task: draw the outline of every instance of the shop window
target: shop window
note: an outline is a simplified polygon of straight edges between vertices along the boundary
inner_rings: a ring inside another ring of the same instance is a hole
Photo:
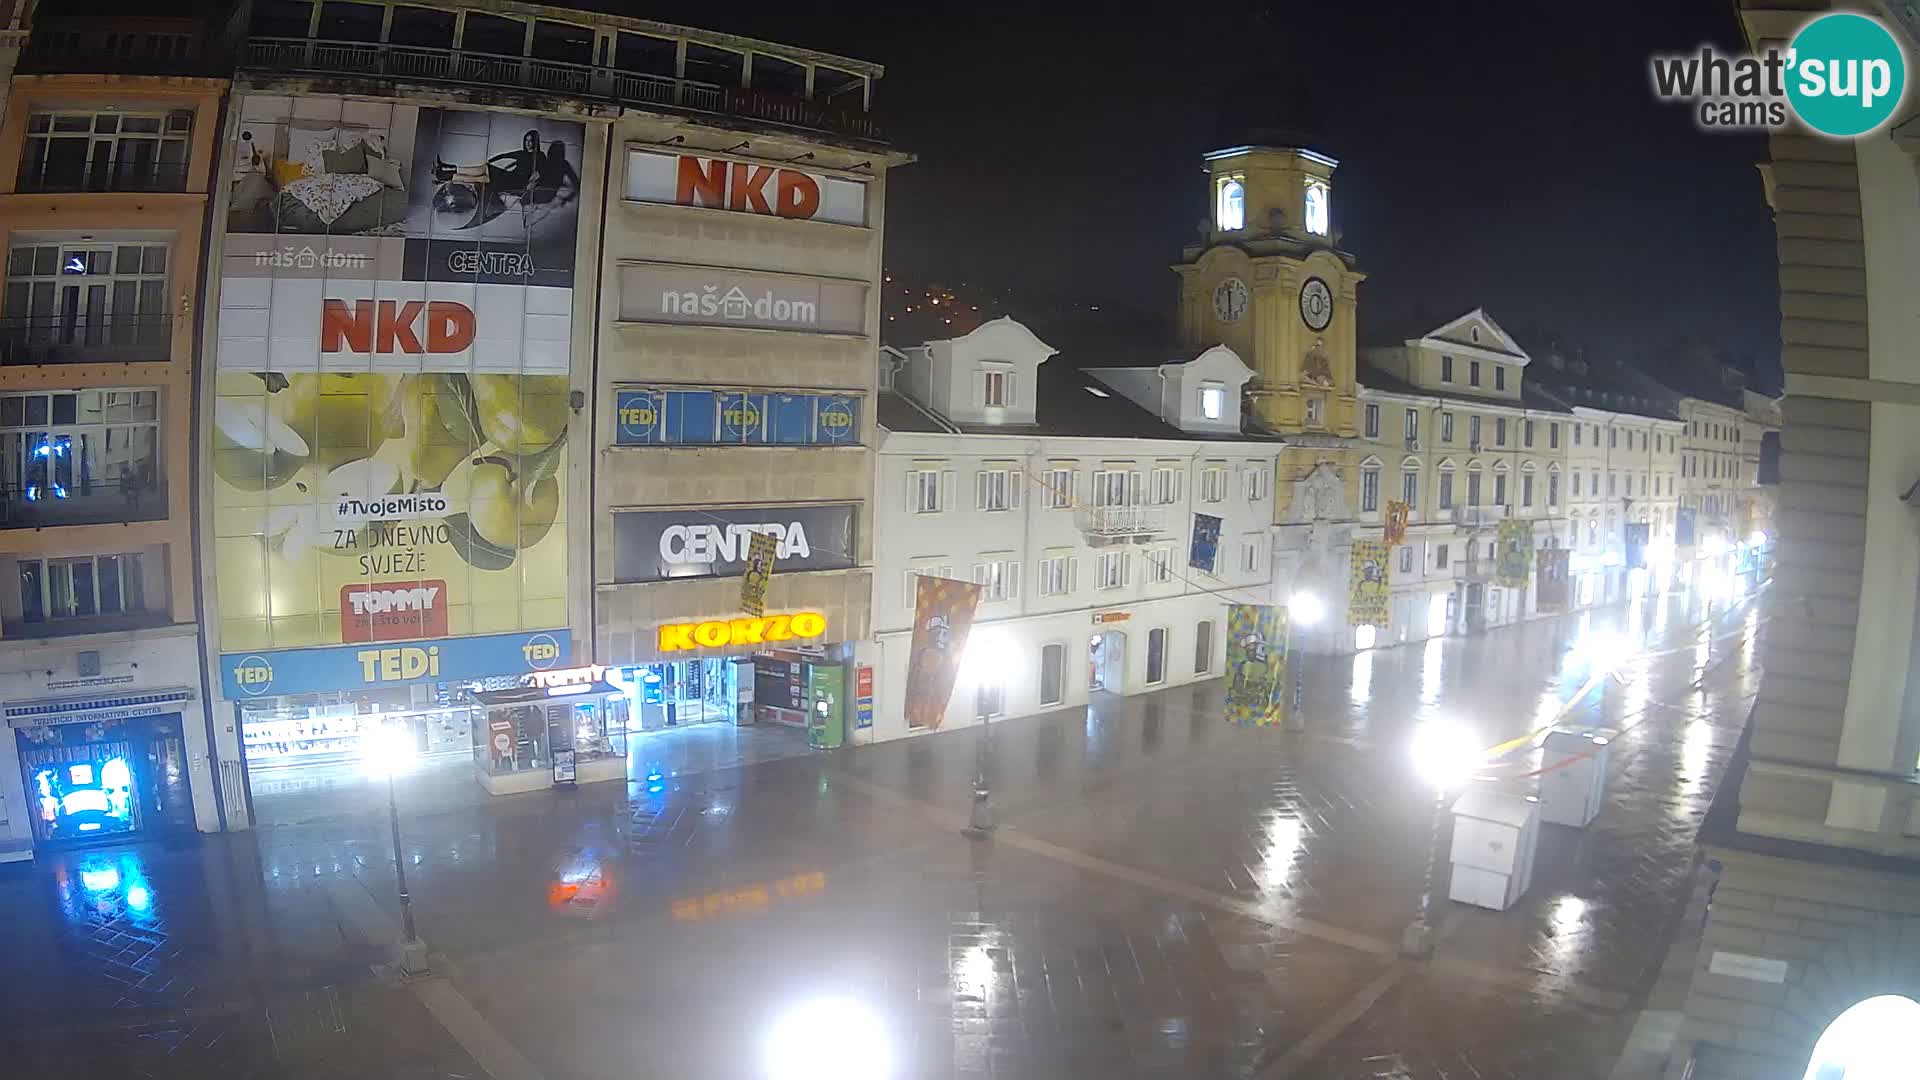
[[[158,391],[153,389],[107,389],[0,395],[0,527],[153,520],[167,516],[167,506],[159,436]]]
[[[1146,685],[1157,685],[1165,681],[1166,673],[1165,667],[1167,638],[1167,630],[1163,628],[1154,628],[1149,631],[1147,639]]]
[[[1194,664],[1194,675],[1205,675],[1210,673],[1214,649],[1213,643],[1214,625],[1213,620],[1201,620],[1196,625]]]

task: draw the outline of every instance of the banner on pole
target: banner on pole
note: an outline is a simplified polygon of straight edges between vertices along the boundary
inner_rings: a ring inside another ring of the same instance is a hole
[[[1389,548],[1384,542],[1357,540],[1352,543],[1350,583],[1348,602],[1348,624],[1354,626],[1371,625],[1384,630],[1389,626],[1391,605],[1390,586]]]
[[[937,729],[942,725],[957,677],[982,587],[953,579],[921,576],[916,579],[915,619],[908,660],[908,671],[903,712],[910,728]]]
[[[1386,504],[1383,540],[1390,547],[1405,543],[1406,532],[1411,508],[1407,502],[1394,500]]]
[[[745,612],[756,616],[764,615],[766,594],[775,563],[777,543],[773,535],[767,532],[755,532],[750,536],[742,581],[740,605]]]
[[[1495,582],[1504,587],[1523,588],[1527,582],[1532,564],[1534,536],[1531,522],[1523,520],[1504,520],[1499,523],[1497,535],[1497,558],[1495,564]]]
[[[1196,512],[1193,516],[1193,524],[1189,563],[1190,567],[1211,574],[1216,572],[1218,547],[1222,524],[1222,517]]]
[[[1624,529],[1625,565],[1630,569],[1643,568],[1647,566],[1647,549],[1650,542],[1651,525],[1645,522],[1627,523]]]
[[[1570,550],[1566,548],[1546,548],[1538,552],[1538,570],[1536,582],[1536,610],[1542,613],[1564,612],[1568,610],[1570,595]]]
[[[1287,610],[1270,605],[1231,604],[1228,610],[1228,686],[1226,698],[1226,718],[1233,723],[1260,726],[1279,724],[1285,717],[1290,663]]]

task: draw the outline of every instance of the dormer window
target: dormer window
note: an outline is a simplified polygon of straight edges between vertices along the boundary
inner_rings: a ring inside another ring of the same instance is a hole
[[[1013,393],[1013,375],[1010,371],[999,369],[985,369],[982,374],[982,405],[986,407],[1006,407],[1012,405]]]
[[[1224,417],[1225,387],[1215,383],[1209,383],[1202,386],[1199,393],[1199,404],[1202,417],[1209,420],[1220,420]]]
[[[1308,183],[1305,191],[1304,206],[1304,223],[1307,232],[1314,235],[1325,236],[1329,234],[1330,222],[1329,191],[1324,183],[1315,181]]]
[[[1221,231],[1235,231],[1245,227],[1245,192],[1243,182],[1237,178],[1226,178],[1219,183],[1216,211],[1216,228]]]

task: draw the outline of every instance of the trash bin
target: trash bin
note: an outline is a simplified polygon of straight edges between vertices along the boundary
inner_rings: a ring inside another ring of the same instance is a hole
[[[1541,820],[1582,829],[1597,816],[1604,799],[1609,739],[1605,734],[1583,730],[1555,728],[1545,738],[1539,790]]]
[[[1485,789],[1468,790],[1453,804],[1454,826],[1450,857],[1451,867],[1449,899],[1495,910],[1508,909],[1529,889],[1539,826],[1539,802],[1535,797]]]

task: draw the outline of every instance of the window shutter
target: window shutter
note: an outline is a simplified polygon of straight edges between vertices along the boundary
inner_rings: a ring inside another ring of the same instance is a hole
[[[974,584],[984,586],[987,581],[987,564],[974,564],[972,570],[972,580]]]
[[[951,470],[943,470],[940,474],[938,485],[938,510],[944,511],[953,508],[956,495],[956,473]]]
[[[906,503],[909,514],[919,511],[918,490],[920,472],[915,470],[908,470],[905,475],[905,488]]]
[[[1017,379],[1014,372],[1009,371],[1004,374],[1003,382],[1004,388],[1004,406],[1012,407],[1017,404]]]
[[[983,408],[986,403],[986,371],[977,367],[973,375],[974,391],[974,401]]]
[[[1008,561],[1005,566],[1006,595],[1008,599],[1018,599],[1022,563],[1015,561]]]
[[[1007,504],[1010,509],[1018,509],[1021,505],[1022,493],[1026,476],[1022,468],[1016,467],[1008,470],[1008,497]]]
[[[905,576],[905,606],[910,612],[917,608],[917,598],[918,582],[923,572],[918,570],[908,570]]]
[[[1072,593],[1077,589],[1077,574],[1078,556],[1066,559],[1065,592]]]
[[[1143,474],[1137,470],[1128,472],[1128,480],[1127,505],[1140,505],[1144,500],[1142,496],[1143,488]]]

